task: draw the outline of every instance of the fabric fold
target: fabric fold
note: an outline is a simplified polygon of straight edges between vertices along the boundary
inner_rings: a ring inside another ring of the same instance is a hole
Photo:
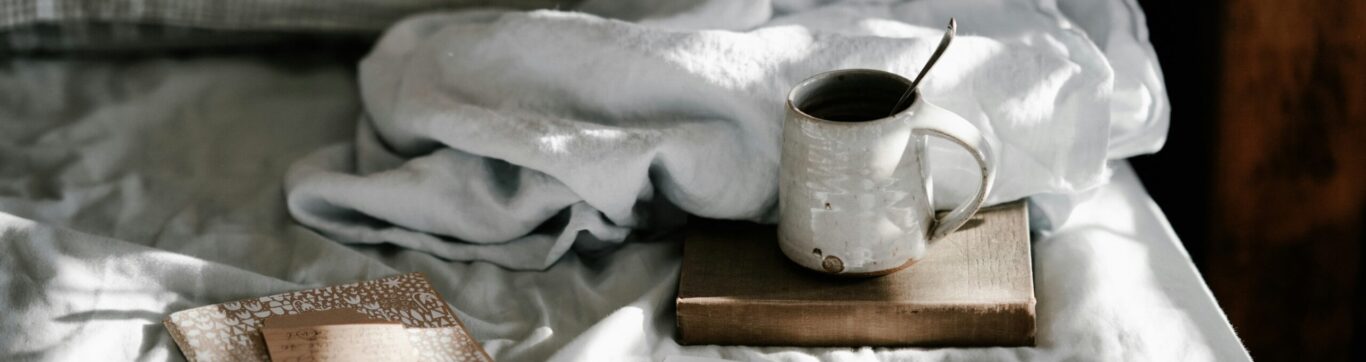
[[[967,4],[931,1],[899,4],[843,3],[792,10],[749,30],[690,30],[681,19],[662,26],[611,20],[585,13],[473,11],[417,16],[395,25],[360,65],[360,87],[365,108],[355,149],[319,151],[338,155],[308,158],[293,167],[288,188],[291,211],[299,221],[342,242],[399,244],[455,260],[488,260],[511,268],[548,268],[584,230],[598,242],[619,243],[633,230],[654,230],[681,222],[679,217],[660,217],[654,209],[675,209],[703,217],[774,222],[783,101],[790,87],[810,75],[841,68],[870,68],[915,75],[937,42],[943,22],[953,15],[960,21],[960,36],[921,88],[927,99],[965,117],[983,131],[998,151],[998,184],[987,202],[998,203],[1041,194],[1071,195],[1095,188],[1107,180],[1106,161],[1159,148],[1165,132],[1165,96],[1160,87],[1146,88],[1156,61],[1127,60],[1120,76],[1103,50],[1052,4],[1006,1]],[[947,141],[931,140],[930,155],[937,207],[949,208],[976,190],[976,166],[967,155]],[[1110,33],[1104,47],[1125,54],[1147,43]],[[1065,203],[1041,206],[1050,218],[1066,218],[1070,197],[1052,197]],[[583,223],[557,230],[551,219],[560,214]],[[697,6],[677,16],[689,18],[716,6]],[[505,256],[490,257],[480,250],[503,247]],[[1134,92],[1148,95],[1133,104]]]

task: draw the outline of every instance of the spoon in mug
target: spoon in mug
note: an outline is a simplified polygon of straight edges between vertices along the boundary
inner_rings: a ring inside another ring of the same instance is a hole
[[[889,116],[893,115],[914,91],[923,78],[940,57],[949,45],[956,33],[956,20],[951,17],[946,31],[936,49],[922,69],[906,91],[894,105],[888,115]]]

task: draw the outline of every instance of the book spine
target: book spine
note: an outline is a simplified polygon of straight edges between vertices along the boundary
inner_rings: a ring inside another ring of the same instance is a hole
[[[1033,346],[1035,337],[1035,300],[983,305],[854,303],[768,302],[753,301],[740,302],[718,298],[685,298],[677,301],[678,340],[682,344],[759,345],[786,346]]]

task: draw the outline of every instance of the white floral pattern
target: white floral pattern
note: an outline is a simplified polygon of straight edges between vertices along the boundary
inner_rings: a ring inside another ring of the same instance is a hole
[[[295,314],[312,310],[328,310],[336,308],[351,308],[371,317],[401,322],[407,329],[410,341],[422,361],[493,361],[465,330],[458,318],[421,273],[411,273],[393,277],[249,299],[195,308],[171,314],[164,323],[189,361],[269,361],[268,353],[259,330],[263,319],[271,316]]]

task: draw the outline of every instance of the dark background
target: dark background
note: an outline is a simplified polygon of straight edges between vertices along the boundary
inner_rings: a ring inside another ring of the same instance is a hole
[[[1169,218],[1254,360],[1366,360],[1366,269],[1361,266],[1366,257],[1366,152],[1366,0],[1287,1],[1271,0],[1208,1],[1203,2],[1139,0],[1147,14],[1151,38],[1163,70],[1172,105],[1171,126],[1166,147],[1157,154],[1131,160],[1150,193]]]

